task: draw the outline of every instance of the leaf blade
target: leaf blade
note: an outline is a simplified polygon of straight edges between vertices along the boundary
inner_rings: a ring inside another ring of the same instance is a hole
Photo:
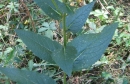
[[[58,42],[50,40],[50,39],[44,36],[39,35],[29,31],[19,30],[15,30],[15,31],[18,35],[23,41],[27,46],[34,54],[40,58],[52,63],[54,63],[54,61],[52,59],[51,55],[54,50],[61,48],[61,46]]]
[[[6,68],[0,67],[0,71],[10,78],[12,80],[18,83],[19,84],[56,84],[56,82],[51,78],[43,74],[40,74],[36,72],[24,70],[21,70],[13,68]]]
[[[95,2],[94,0],[91,4],[90,2],[89,4],[84,6],[80,8],[73,14],[68,15],[66,18],[66,25],[68,29],[74,33],[76,33],[81,30],[83,26],[86,21],[87,17],[88,19],[89,14],[92,9]],[[77,25],[77,23],[78,23],[78,24]]]
[[[70,12],[70,15],[73,11],[74,10],[70,7],[66,5],[68,4],[63,4],[65,3],[58,1],[60,0],[52,0],[54,1],[50,0],[34,0],[37,5],[49,16],[54,19],[58,20],[61,19],[61,13],[68,13],[69,14]]]
[[[34,1],[46,14],[50,17],[54,19],[59,20],[60,19],[60,15],[59,14],[57,10],[56,12],[56,9],[54,5],[53,5],[51,0],[34,0]]]
[[[98,60],[99,60],[101,56],[107,47],[111,40],[116,28],[117,28],[118,24],[119,23],[116,23],[112,24],[108,26],[105,27],[101,33],[93,34],[85,34],[80,36],[76,38],[72,41],[69,43],[68,44],[68,45],[73,46],[75,47],[78,53],[77,55],[77,59],[75,61],[73,66],[73,70],[79,70],[84,69],[89,67],[93,64]]]
[[[69,75],[70,76],[72,71],[73,65],[74,60],[76,56],[75,55],[77,52],[75,48],[71,46],[67,46],[65,50],[63,49],[65,48],[60,49],[55,51],[52,56],[53,60],[58,64],[56,65],[59,65],[62,70],[68,74],[66,75]]]

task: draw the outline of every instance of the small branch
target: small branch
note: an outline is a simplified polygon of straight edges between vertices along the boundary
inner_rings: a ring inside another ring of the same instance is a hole
[[[36,33],[35,24],[29,10],[23,0],[20,0],[21,4],[25,9],[28,17],[29,17],[31,21],[31,25],[33,29],[34,33],[35,31]],[[25,15],[25,17],[26,17],[26,16]]]
[[[106,5],[108,5],[106,1],[104,0],[103,0]]]
[[[111,15],[110,13],[106,8],[101,2],[100,0],[97,0],[104,9]]]

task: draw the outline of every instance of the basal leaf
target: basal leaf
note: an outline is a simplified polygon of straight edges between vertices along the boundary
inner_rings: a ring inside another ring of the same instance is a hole
[[[105,50],[108,46],[111,40],[116,28],[117,28],[118,24],[119,23],[114,23],[110,25],[105,27],[101,33],[93,34],[85,34],[80,36],[76,38],[67,45],[69,45],[74,46],[76,49],[78,53],[76,56],[77,56],[77,58],[74,63],[73,68],[73,70],[78,70],[85,69],[89,67],[93,64],[98,60],[99,60],[101,56],[104,52]]]
[[[56,82],[51,78],[47,76],[46,75],[31,71],[23,70],[21,70],[13,68],[6,68],[0,67],[0,71],[10,78],[12,80],[18,83],[19,84],[56,84]]]
[[[71,46],[67,46],[65,50],[64,49],[64,48],[56,50],[53,54],[52,56],[54,61],[55,61],[57,65],[59,65],[62,70],[68,74],[66,75],[69,75],[70,76],[72,71],[73,65],[74,60],[76,56],[76,52],[77,52],[75,48]]]
[[[49,62],[54,63],[54,61],[52,59],[51,55],[53,51],[58,49],[62,47],[61,46],[58,42],[50,40],[50,39],[44,36],[39,35],[29,31],[19,30],[15,30],[18,35],[26,45],[34,54],[40,58]]]
[[[83,26],[86,21],[86,20],[88,17],[92,9],[95,2],[96,1],[93,2],[88,4],[80,8],[73,14],[68,15],[66,19],[66,25],[68,29],[74,33],[76,33],[81,30]]]

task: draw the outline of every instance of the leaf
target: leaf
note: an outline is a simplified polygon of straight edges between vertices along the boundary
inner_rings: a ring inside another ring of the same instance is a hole
[[[56,82],[51,78],[47,76],[46,75],[31,71],[23,70],[21,70],[13,68],[6,68],[0,67],[0,71],[10,78],[12,80],[18,83],[19,84],[56,84]]]
[[[60,15],[53,4],[51,0],[34,0],[34,1],[46,14],[50,17],[57,20],[60,19]]]
[[[49,30],[45,31],[45,36],[51,39],[53,39],[53,33],[51,29],[47,29]]]
[[[102,54],[103,54],[105,50],[108,46],[111,40],[116,28],[117,28],[118,24],[119,23],[114,23],[110,25],[105,27],[101,33],[91,34],[85,34],[80,36],[76,38],[72,41],[69,43],[67,44],[70,46],[74,46],[76,49],[78,53],[76,56],[77,56],[77,58],[74,63],[73,66],[73,70],[77,70],[76,71],[78,70],[85,69],[89,67],[93,64],[98,60],[100,59]]]
[[[45,28],[49,28],[49,23],[47,22],[45,22],[41,25],[44,26]]]
[[[53,54],[52,57],[54,61],[55,61],[57,65],[59,65],[61,69],[65,72],[66,72],[66,74],[70,76],[72,71],[73,65],[74,60],[76,56],[76,52],[77,52],[75,48],[71,46],[67,46],[65,50],[64,49],[64,48],[56,50]]]
[[[51,55],[53,51],[58,49],[62,47],[61,46],[58,42],[50,40],[50,39],[44,36],[39,35],[29,31],[19,30],[15,30],[18,35],[26,45],[34,54],[40,58],[49,62],[54,63],[54,61],[52,59]]]
[[[87,17],[88,19],[89,14],[92,9],[95,2],[95,1],[91,3],[89,3],[89,4],[84,6],[80,8],[73,14],[68,15],[66,18],[66,25],[68,29],[74,33],[76,33],[81,30],[83,26],[86,21]]]
[[[91,22],[88,24],[89,26],[92,30],[96,30],[96,24],[93,22]]]
[[[112,76],[109,72],[102,72],[102,77],[104,77],[104,79],[109,80],[107,79],[112,78]]]
[[[57,29],[55,25],[55,22],[51,22],[50,25],[50,29],[52,30],[56,30]]]
[[[6,49],[4,53],[4,55],[6,55],[12,51],[13,49],[10,47],[6,48]]]
[[[5,60],[5,64],[7,64],[12,60],[15,55],[14,52],[15,54],[15,49],[13,49],[7,56],[7,58]]]
[[[130,54],[127,58],[126,62],[130,62]]]
[[[68,6],[68,5],[63,3],[58,0],[34,0],[37,5],[49,16],[54,19],[55,19],[59,20],[61,17],[61,13],[72,13],[72,8]],[[53,3],[53,1],[54,1],[54,2]]]
[[[57,3],[59,9],[62,13],[73,14],[74,13],[73,9],[74,11],[73,7],[66,3],[64,4],[63,2],[61,3],[57,0],[54,1]]]
[[[39,34],[41,32],[47,31],[46,30],[50,28],[40,27],[42,28],[38,29]]]
[[[129,82],[129,80],[127,78],[123,78],[123,83],[121,84],[128,84]]]
[[[29,60],[28,65],[29,70],[32,71],[34,62],[32,61],[34,60]]]
[[[8,26],[0,25],[0,29],[4,29],[2,30],[7,31],[9,29]]]
[[[0,4],[0,8],[4,7],[6,5]]]

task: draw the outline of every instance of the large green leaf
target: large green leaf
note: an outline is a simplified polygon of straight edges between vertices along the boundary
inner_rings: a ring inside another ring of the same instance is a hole
[[[55,0],[57,4],[59,9],[62,13],[73,14],[74,12],[74,10],[72,9],[75,9],[68,4],[65,4],[60,2],[56,0]]]
[[[61,13],[71,13],[72,11],[71,7],[70,7],[63,3],[58,0],[34,0],[37,5],[49,16],[54,19],[58,19],[56,20],[61,19]]]
[[[74,33],[76,33],[81,30],[83,26],[86,21],[86,20],[88,17],[92,9],[95,2],[95,1],[92,2],[80,8],[73,14],[68,15],[66,19],[66,25],[68,29]]]
[[[55,7],[52,3],[51,0],[34,0],[34,1],[46,14],[50,17],[54,19],[60,19],[60,14],[56,11]]]
[[[12,80],[18,83],[19,84],[56,84],[56,82],[51,78],[47,76],[46,75],[31,71],[23,70],[21,70],[13,68],[6,68],[0,67],[0,71],[10,78]]]
[[[29,31],[19,30],[15,30],[18,35],[27,46],[34,54],[40,58],[52,63],[54,63],[54,61],[53,61],[51,56],[52,52],[60,48],[61,48],[61,46],[58,42],[50,40],[50,39],[44,36],[39,35]]]
[[[76,49],[78,53],[76,56],[77,56],[77,58],[74,63],[73,68],[73,70],[79,70],[84,69],[89,67],[93,64],[98,60],[99,60],[101,56],[104,52],[105,50],[108,46],[111,40],[116,28],[117,28],[118,24],[119,23],[114,23],[110,25],[105,27],[101,33],[93,34],[85,34],[80,36],[76,38],[72,41],[69,43],[67,44],[73,46],[76,48]]]
[[[68,74],[66,75],[69,75],[70,76],[72,71],[74,59],[76,58],[76,54],[77,52],[75,48],[71,46],[67,46],[65,50],[64,49],[64,48],[56,50],[53,54],[53,56],[52,56],[54,61],[58,64],[56,65],[59,65],[62,70]]]

